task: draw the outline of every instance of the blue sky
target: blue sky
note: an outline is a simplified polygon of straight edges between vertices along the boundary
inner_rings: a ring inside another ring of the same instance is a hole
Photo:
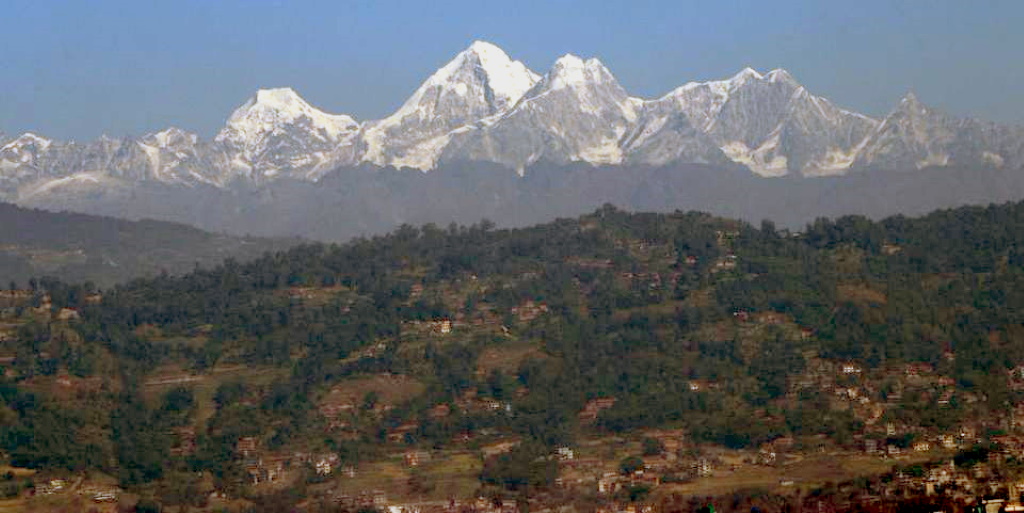
[[[655,97],[685,82],[728,77],[746,65],[762,70],[784,67],[812,91],[849,108],[881,116],[910,88],[925,102],[958,114],[1024,125],[1024,1],[867,0],[773,1],[514,1],[211,1],[45,1],[3,0],[0,21],[0,130],[9,134],[30,130],[61,139],[90,139],[104,133],[114,136],[140,134],[174,125],[211,137],[230,113],[259,87],[291,86],[316,107],[365,119],[380,118],[398,107],[423,79],[476,39],[490,40],[541,74],[563,53],[600,58],[634,96]]]

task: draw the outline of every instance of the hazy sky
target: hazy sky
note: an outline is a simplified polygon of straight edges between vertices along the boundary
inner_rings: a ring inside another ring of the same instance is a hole
[[[477,38],[491,41],[542,74],[563,53],[600,57],[632,95],[654,97],[688,81],[725,78],[747,65],[763,71],[783,66],[814,93],[825,96],[845,107],[878,116],[887,112],[909,88],[925,102],[958,114],[1024,125],[1024,0],[976,0],[652,1],[461,0],[449,1],[162,1],[116,0],[90,1],[2,0],[0,8],[0,131],[12,134],[30,130],[56,138],[89,139],[104,133],[115,136],[145,133],[173,125],[212,136],[232,110],[260,87],[292,86],[312,104],[330,112],[351,114],[362,120],[382,117],[397,108],[422,80]]]

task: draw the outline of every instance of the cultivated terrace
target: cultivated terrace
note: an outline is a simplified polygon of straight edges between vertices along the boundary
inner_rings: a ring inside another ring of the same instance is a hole
[[[43,278],[0,291],[0,511],[307,511],[472,512],[557,511],[655,513],[685,511],[954,511],[1017,507],[1024,473],[1024,204],[940,211],[922,218],[818,220],[799,233],[693,213],[633,214],[605,206],[592,214],[526,229],[500,230],[487,221],[470,227],[405,226],[389,235],[337,245],[305,245],[242,264],[229,260],[215,268],[137,281],[105,290]]]

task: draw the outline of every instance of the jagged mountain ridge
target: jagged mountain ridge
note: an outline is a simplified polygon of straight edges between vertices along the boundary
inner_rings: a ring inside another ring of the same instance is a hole
[[[309,105],[291,88],[262,89],[232,113],[225,126],[215,137],[215,142],[221,143],[230,163],[226,173],[227,177],[241,176],[256,180],[272,178],[282,173],[293,177],[314,178],[328,167],[333,166],[332,155],[337,147],[346,143],[357,133],[360,125],[350,116],[327,114]]]
[[[689,83],[651,101],[630,96],[600,60],[564,55],[542,77],[492,44],[477,41],[429,77],[395,113],[381,120],[360,122],[345,114],[328,114],[310,105],[290,88],[262,89],[233,112],[212,142],[175,127],[137,138],[104,138],[86,143],[54,141],[32,133],[0,140],[0,197],[16,201],[48,194],[86,194],[145,181],[179,185],[224,187],[236,181],[259,184],[280,179],[318,180],[333,169],[367,163],[379,166],[407,167],[426,171],[455,162],[492,162],[523,172],[533,164],[582,162],[598,165],[742,164],[761,177],[840,175],[856,169],[915,169],[929,166],[976,165],[1013,169],[1024,166],[1024,129],[945,115],[908,96],[882,121],[844,109],[808,91],[783,69],[762,74],[748,67],[727,80]]]
[[[476,123],[483,119],[509,111],[541,78],[520,62],[511,60],[502,50],[492,44],[477,41],[426,80],[395,113],[379,121],[368,122],[360,138],[361,152],[357,159],[375,164],[429,169],[434,167],[441,152],[448,143],[453,130]]]
[[[563,163],[581,161],[596,164],[619,164],[623,161],[620,141],[635,122],[643,101],[629,96],[606,67],[597,59],[584,60],[576,56],[566,55],[557,60],[551,70],[506,113],[453,134],[451,143],[445,150],[441,159],[451,161],[477,161],[496,162],[520,171],[539,160]]]
[[[983,163],[996,168],[1019,169],[1024,166],[1024,128],[1003,126],[994,123],[971,119],[956,118],[929,107],[920,102],[914,93],[909,93],[883,122],[858,154],[858,165],[862,167],[891,167],[911,169],[929,166],[967,166]]]

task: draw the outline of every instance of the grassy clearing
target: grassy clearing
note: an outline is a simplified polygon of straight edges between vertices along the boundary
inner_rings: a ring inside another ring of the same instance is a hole
[[[342,405],[347,404],[357,406],[361,405],[364,398],[368,393],[373,392],[377,395],[377,403],[384,405],[397,405],[407,401],[423,393],[425,387],[421,382],[409,376],[394,374],[381,374],[383,375],[362,376],[343,380],[334,385],[324,396],[321,400],[322,404]]]
[[[864,304],[876,304],[883,305],[887,303],[887,298],[885,294],[879,291],[870,288],[865,284],[855,283],[837,284],[837,300],[854,302]]]
[[[429,476],[426,480],[426,486],[429,490],[426,495],[427,500],[442,500],[452,497],[469,497],[479,486],[478,477],[483,466],[477,454],[468,453],[454,453],[431,462],[423,468],[424,475]]]
[[[359,465],[355,477],[338,477],[334,483],[340,493],[352,495],[375,490],[383,491],[391,502],[403,502],[444,501],[451,497],[470,497],[479,486],[480,460],[475,453],[467,451],[434,453],[430,460],[422,463],[417,467],[410,467],[405,464],[401,454],[395,454],[385,460]]]
[[[352,289],[341,285],[329,287],[294,287],[278,290],[273,294],[279,298],[286,298],[293,301],[300,301],[305,305],[311,307],[319,307],[327,304],[335,298],[342,295],[348,295],[353,293]]]
[[[387,460],[377,461],[359,465],[357,468],[355,477],[339,477],[336,483],[338,492],[353,495],[374,490],[383,490],[390,498],[404,495],[408,482],[409,475],[406,471],[402,461],[397,458]]]
[[[687,302],[683,300],[669,300],[660,303],[651,305],[621,309],[616,310],[613,314],[614,319],[620,321],[626,320],[634,314],[645,314],[653,317],[670,315],[674,315],[680,309],[686,306]]]
[[[480,355],[477,362],[477,374],[485,376],[498,369],[507,374],[514,374],[525,360],[536,358],[541,358],[546,356],[538,347],[531,343],[523,343],[486,348]]]
[[[885,459],[857,454],[821,454],[806,457],[790,463],[773,467],[749,465],[737,466],[736,470],[722,469],[716,470],[713,476],[697,479],[689,483],[665,485],[657,489],[659,494],[679,493],[685,495],[722,495],[732,493],[745,489],[762,489],[775,492],[783,492],[796,489],[806,490],[815,488],[829,482],[840,482],[863,476],[876,475],[890,471],[893,465],[905,465],[922,462],[930,459],[927,455],[898,460]]]
[[[162,367],[153,372],[143,384],[143,397],[154,407],[162,396],[175,387],[182,386],[192,390],[197,404],[196,424],[201,426],[215,413],[215,405],[213,399],[217,389],[221,384],[235,380],[243,380],[247,385],[255,387],[263,386],[287,377],[290,371],[284,368],[272,367],[249,367],[241,365],[231,365],[217,366],[202,374],[195,374],[176,366],[171,365]]]

